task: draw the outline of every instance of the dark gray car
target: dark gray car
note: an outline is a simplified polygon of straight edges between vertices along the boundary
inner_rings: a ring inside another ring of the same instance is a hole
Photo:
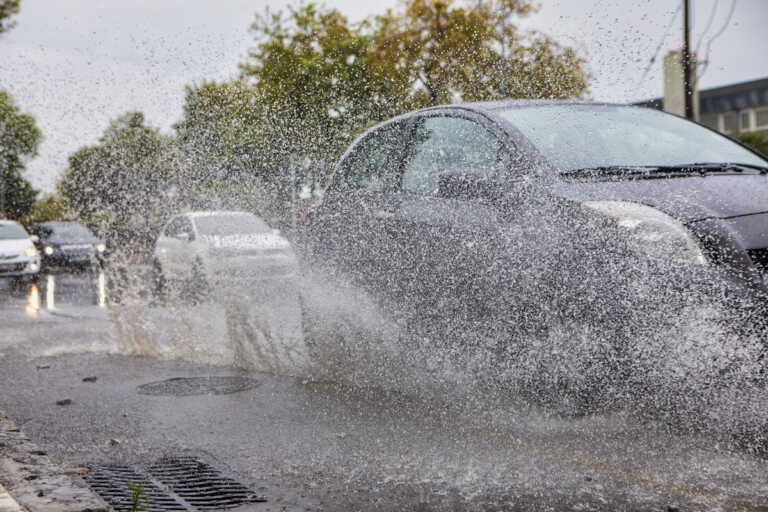
[[[405,327],[411,337],[428,338],[433,345],[492,346],[497,362],[523,357],[526,343],[553,337],[554,333],[589,328],[610,346],[612,361],[631,357],[626,346],[640,330],[660,332],[685,311],[699,312],[716,302],[726,301],[740,329],[753,327],[762,317],[753,316],[762,307],[768,258],[768,162],[753,152],[707,128],[658,111],[621,105],[545,102],[502,102],[440,107],[405,115],[369,130],[352,145],[339,162],[322,199],[309,217],[307,250],[310,266],[368,293],[386,315]]]

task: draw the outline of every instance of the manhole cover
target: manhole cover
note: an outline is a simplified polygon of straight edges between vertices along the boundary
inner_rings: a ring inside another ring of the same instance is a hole
[[[174,396],[217,395],[230,394],[254,388],[259,385],[258,381],[251,378],[239,376],[210,376],[206,377],[180,377],[144,384],[138,387],[139,394],[158,396]]]

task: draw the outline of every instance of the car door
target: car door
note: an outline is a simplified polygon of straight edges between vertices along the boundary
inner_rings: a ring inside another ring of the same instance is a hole
[[[380,127],[367,134],[351,147],[341,160],[324,195],[324,199],[313,215],[310,240],[315,265],[324,266],[334,273],[339,273],[353,282],[379,294],[388,292],[387,282],[391,274],[391,241],[387,235],[387,224],[392,221],[399,197],[394,190],[404,149],[405,122],[395,121]]]
[[[470,324],[487,315],[488,298],[497,292],[493,287],[493,268],[498,259],[500,232],[503,226],[503,213],[499,207],[504,195],[500,173],[509,157],[504,136],[477,114],[447,109],[425,113],[416,119],[410,134],[399,189],[400,200],[394,220],[400,243],[398,271],[408,275],[408,279],[400,281],[406,285],[398,292],[418,321],[447,326],[455,334],[458,323]]]

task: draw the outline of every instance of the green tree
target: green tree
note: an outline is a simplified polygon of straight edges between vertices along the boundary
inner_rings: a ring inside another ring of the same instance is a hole
[[[159,133],[158,129],[146,126],[143,114],[138,112],[129,112],[111,122],[96,145],[81,148],[69,157],[69,165],[58,186],[62,195],[80,217],[115,246],[143,253],[152,245],[158,229],[173,207],[167,195],[172,178],[177,172],[179,159],[175,157],[173,139]]]
[[[406,90],[425,95],[429,105],[462,101],[496,100],[504,97],[521,98],[564,98],[583,96],[587,87],[583,62],[571,49],[561,46],[545,35],[533,32],[522,35],[514,23],[514,17],[525,17],[534,10],[531,2],[524,0],[490,0],[461,4],[448,0],[407,0],[404,12],[389,11],[377,19],[375,41],[371,56],[377,73],[393,78]]]
[[[10,219],[18,219],[25,215],[33,206],[38,193],[23,176],[26,160],[37,155],[39,144],[42,139],[42,135],[32,116],[22,113],[7,92],[0,90],[0,216],[4,214]]]
[[[403,109],[397,103],[407,95],[395,84],[379,79],[371,70],[368,57],[373,35],[368,24],[352,25],[335,9],[322,9],[312,3],[256,18],[252,28],[259,44],[249,55],[249,60],[240,67],[244,77],[254,84],[265,107],[270,128],[282,145],[279,150],[290,157],[286,165],[292,172],[310,162],[322,175],[327,171],[349,139],[367,125],[386,118]]]
[[[73,213],[69,207],[65,199],[59,194],[47,194],[36,201],[30,210],[21,220],[22,224],[29,228],[37,224],[44,222],[64,220],[74,217]]]
[[[207,83],[187,88],[182,120],[176,124],[177,140],[184,157],[181,172],[174,178],[181,203],[194,208],[224,208],[249,210],[270,218],[284,219],[289,213],[289,185],[283,181],[282,165],[290,158],[289,145],[282,140],[284,133],[279,129],[281,122],[274,120],[258,89],[241,80],[219,83]]]
[[[0,34],[9,30],[16,24],[11,19],[14,15],[18,14],[20,7],[20,0],[0,0]]]
[[[736,135],[736,139],[760,154],[765,158],[768,158],[768,133],[760,131],[755,131],[753,132],[743,132]]]

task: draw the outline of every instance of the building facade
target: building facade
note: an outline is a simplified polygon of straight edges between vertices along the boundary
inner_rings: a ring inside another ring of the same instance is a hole
[[[698,97],[697,121],[702,124],[726,134],[732,135],[738,133],[760,131],[768,135],[768,77],[760,79],[712,88],[699,90]],[[650,107],[670,111],[665,104],[664,98],[657,98],[638,104]],[[670,101],[673,112],[676,103]]]

